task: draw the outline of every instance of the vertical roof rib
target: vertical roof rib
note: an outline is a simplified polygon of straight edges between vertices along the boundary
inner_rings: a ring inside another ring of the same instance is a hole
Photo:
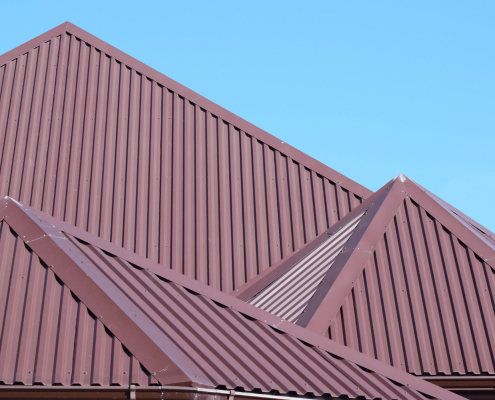
[[[132,354],[159,383],[180,384],[215,387],[240,388],[249,391],[292,393],[307,395],[353,398],[426,398],[457,399],[458,396],[319,336],[173,271],[165,270],[155,263],[66,224],[33,209],[29,209],[6,197],[0,204],[3,214],[2,219],[22,241],[27,250],[32,251],[60,280]],[[27,283],[20,280],[17,284],[20,288]]]
[[[0,145],[4,149],[0,156],[0,195],[8,195],[177,271],[227,292],[231,292],[292,253],[340,219],[369,195],[370,191],[251,124],[70,23],[65,23],[18,48],[0,56]]]
[[[56,385],[66,386],[78,385],[87,387],[93,385],[102,386],[115,385],[127,387],[131,384],[149,386],[157,382],[115,336],[59,278],[15,232],[4,220],[0,225],[0,377],[1,385],[45,386]]]
[[[297,324],[416,375],[462,375],[467,379],[474,374],[495,375],[495,309],[494,305],[495,275],[493,268],[495,249],[487,230],[401,174],[390,182],[327,232],[337,232],[350,220],[361,218],[358,224],[308,302],[304,302],[304,310]],[[270,288],[270,281],[280,268],[282,276],[291,270],[287,266],[294,265],[311,270],[313,263],[299,254],[297,258],[284,261],[286,266],[276,266],[272,272],[240,289],[240,298],[246,300]],[[326,253],[323,238],[307,245],[311,252]],[[273,302],[280,298],[287,302],[285,288],[279,287]]]

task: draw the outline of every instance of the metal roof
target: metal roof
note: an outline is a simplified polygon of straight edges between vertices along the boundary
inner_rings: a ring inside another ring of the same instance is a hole
[[[154,379],[92,312],[71,291],[22,240],[9,226],[6,222],[2,221],[0,227],[0,378],[4,385],[23,384],[102,386],[109,385],[129,386],[131,384],[146,386],[158,383]]]
[[[356,207],[370,191],[292,147],[70,23],[65,23],[0,57],[0,195],[7,195],[175,270],[226,292],[231,291],[291,254]]]
[[[0,267],[9,278],[8,301],[1,316],[4,336],[6,327],[23,338],[25,329],[31,329],[31,324],[24,322],[36,312],[13,312],[17,309],[26,310],[33,298],[28,294],[42,290],[41,277],[54,276],[57,282],[56,301],[36,305],[42,314],[69,316],[67,321],[90,316],[90,323],[104,325],[105,329],[94,342],[99,342],[106,335],[117,339],[112,342],[119,349],[126,349],[159,384],[172,384],[254,391],[337,397],[392,398],[427,398],[458,399],[456,395],[288,322],[257,308],[159,265],[149,260],[31,208],[26,207],[8,197],[0,202],[2,227],[0,243],[5,246],[1,256],[7,257]],[[52,322],[51,329],[56,332],[66,358],[55,351],[55,371],[72,377],[55,380],[65,385],[75,384],[76,371],[70,357],[79,354],[73,338],[74,332],[79,335],[82,328],[69,322],[61,325],[60,318],[48,318],[41,321]],[[35,344],[25,348],[12,342],[12,335],[0,337],[0,354],[16,354],[15,360],[23,359],[19,355],[28,355],[22,367],[38,374],[38,365],[45,362],[45,356],[53,360],[53,350],[34,358]],[[26,375],[18,373],[19,365],[10,355],[8,368],[0,369],[0,382],[11,383],[6,377],[18,376],[16,384],[30,384],[33,380],[23,380]],[[107,353],[95,351],[89,363],[103,363]],[[122,374],[130,359],[126,358],[111,373]],[[84,338],[91,343],[93,331],[89,330]],[[118,384],[128,379],[121,376],[114,380]],[[84,312],[74,313],[85,306]],[[58,356],[65,362],[58,363]],[[79,383],[88,385],[88,380]]]
[[[248,301],[250,304],[279,316],[291,322],[296,322],[324,277],[341,251],[357,225],[358,225],[363,214],[361,213],[344,225],[335,235],[329,236],[323,243],[297,263],[292,268],[276,279],[268,286]]]
[[[309,301],[297,323],[320,334],[413,374],[427,376],[462,376],[495,374],[495,245],[490,239],[490,232],[401,174],[386,185],[321,237],[337,234],[342,227],[365,212],[349,239]],[[239,297],[248,299],[267,286],[277,273],[273,271],[241,288]],[[311,251],[317,251],[324,246],[320,238],[300,251],[306,254]],[[304,255],[299,254],[296,260],[287,259],[281,267],[283,274]],[[279,296],[285,297],[284,288],[279,288]],[[313,268],[309,261],[306,268]]]

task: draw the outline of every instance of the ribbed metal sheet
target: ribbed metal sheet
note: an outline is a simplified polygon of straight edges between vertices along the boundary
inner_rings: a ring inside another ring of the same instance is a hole
[[[158,383],[127,350],[122,344],[85,306],[24,243],[9,227],[6,222],[0,222],[0,382],[5,385],[19,384],[26,385],[79,385],[83,386],[98,385],[111,385],[128,386],[132,384],[146,386]]]
[[[55,312],[51,327],[58,327],[57,342],[66,357],[64,367],[59,367],[64,374],[76,376],[78,352],[72,350],[73,343],[80,345],[62,324],[73,326],[72,331],[78,334],[82,327],[64,320],[69,309],[78,309],[77,318],[82,318],[81,304],[59,280],[59,274],[70,278],[64,270],[74,272],[73,266],[87,273],[85,279],[99,279],[89,286],[70,280],[73,292],[79,291],[81,300],[88,304],[94,295],[106,303],[98,315],[99,322],[90,314],[91,324],[105,323],[105,334],[119,336],[108,324],[112,324],[107,312],[121,312],[124,306],[132,318],[130,324],[143,326],[141,333],[150,332],[149,340],[166,339],[166,350],[187,375],[193,377],[197,382],[222,388],[259,392],[325,396],[329,397],[399,399],[458,398],[448,392],[329,341],[225,294],[161,267],[149,261],[72,227],[51,225],[54,220],[26,209],[12,200],[4,200],[0,205],[5,221],[1,234],[3,249],[0,269],[9,283],[9,304],[20,304],[26,297],[24,291],[11,289],[27,286],[18,276],[28,276],[28,282],[32,281],[33,272],[26,274],[27,260],[37,261],[37,272],[53,277],[62,293],[57,296],[57,302],[40,301],[37,306],[42,315]],[[16,333],[23,332],[22,324],[24,313],[11,310],[12,306],[7,305],[4,320],[12,319],[13,323],[3,323],[11,332],[9,344]],[[94,364],[108,362],[107,358],[115,355],[100,351],[93,351]],[[111,373],[117,376],[115,383],[119,384],[125,369],[114,364]],[[41,353],[36,360],[37,365],[44,362],[51,353]],[[103,287],[113,291],[106,297],[99,294]],[[166,377],[168,365],[163,365],[159,376]],[[34,347],[27,347],[26,354],[34,358]],[[51,260],[50,270],[43,265],[45,257]],[[16,382],[20,384],[31,384],[20,376]],[[0,370],[0,381],[6,382],[4,370]],[[68,379],[57,383],[68,385],[73,382]],[[9,346],[11,352],[20,346]],[[317,345],[309,344],[312,337]],[[142,334],[134,340],[142,341]],[[42,384],[54,384],[49,380]]]
[[[300,261],[266,288],[248,302],[253,305],[287,320],[295,323],[303,311],[327,272],[330,268],[358,224],[363,214],[361,213],[341,228],[338,232],[331,236],[312,252]]]
[[[0,66],[0,196],[7,195],[225,292],[230,292],[295,251],[356,207],[369,191],[224,110],[68,23],[77,36],[63,29],[54,37],[49,37]]]
[[[360,221],[314,292],[310,300],[299,303],[297,292],[278,290],[272,293],[297,309],[305,307],[296,323],[363,353],[413,374],[425,376],[462,376],[466,379],[475,374],[495,375],[495,272],[494,268],[495,248],[487,230],[404,176],[399,174],[329,231],[353,225],[356,220]],[[298,268],[306,274],[314,268],[311,256],[304,257],[294,255],[283,263],[290,264],[292,258],[299,260]],[[325,233],[314,241],[322,257],[333,256],[333,249],[325,249]],[[268,274],[263,283],[269,290],[270,278]],[[286,268],[282,265],[275,268]]]
[[[144,270],[133,266],[123,259],[109,255],[92,245],[82,243],[71,237],[74,244],[104,272],[128,297],[137,301],[146,314],[152,316],[156,324],[186,356],[218,386],[224,385],[229,388],[240,387],[249,391],[259,389],[263,392],[277,390],[282,393],[293,391],[302,394],[311,392],[317,395],[330,394],[334,396],[347,395],[352,398],[363,395],[367,398],[393,397],[393,385],[380,377],[379,381],[383,388],[366,383],[369,374],[351,363],[335,358],[326,353],[305,345],[291,336],[278,333],[261,321],[251,321],[236,311],[222,306],[203,296],[192,293],[185,288],[173,282],[167,282]]]
[[[495,373],[495,274],[493,269],[450,231],[415,202],[408,198],[403,203],[380,241],[374,253],[329,329],[330,337],[350,347],[409,372],[419,375]]]
[[[452,215],[460,221],[466,226],[481,239],[494,249],[495,249],[495,233],[486,228],[463,213],[459,210],[447,203],[437,196],[426,189],[421,187],[428,195],[434,199],[444,208]]]
[[[465,219],[462,215],[459,215],[459,218],[463,220],[467,225],[471,227],[473,231],[474,231],[490,244],[494,249],[495,247],[495,234],[488,230],[476,224],[474,224],[469,220]]]

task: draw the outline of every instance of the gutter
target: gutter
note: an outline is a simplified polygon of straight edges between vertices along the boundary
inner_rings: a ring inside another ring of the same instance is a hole
[[[297,396],[293,397],[267,394],[259,394],[247,392],[238,392],[234,390],[223,390],[204,388],[199,388],[172,386],[140,386],[130,385],[129,387],[119,386],[46,386],[0,385],[0,398],[31,399],[77,399],[81,400],[90,399],[131,399],[135,400],[162,399],[193,400],[233,400],[237,399],[268,400],[284,400],[307,399],[307,397],[301,396]]]
[[[422,379],[469,399],[491,400],[495,398],[495,376],[492,375],[488,376],[468,376],[421,376]]]

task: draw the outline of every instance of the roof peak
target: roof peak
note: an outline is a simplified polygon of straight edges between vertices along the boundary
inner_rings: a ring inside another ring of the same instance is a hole
[[[229,293],[296,250],[357,206],[373,193],[349,179],[174,81],[70,23],[66,23],[0,58],[0,76],[2,80],[0,132],[6,147],[24,143],[5,156],[0,173],[0,194],[9,195],[108,239]],[[133,163],[121,163],[123,153],[128,154]],[[23,121],[13,130],[9,120]],[[294,234],[279,235],[287,226]],[[78,190],[70,189],[78,179],[81,183]],[[28,127],[39,124],[38,134]]]
[[[343,249],[327,272],[327,273],[296,324],[307,327],[323,335],[325,322],[318,316],[321,308],[329,315],[337,312],[343,300],[365,266],[383,235],[391,225],[403,206],[410,199],[417,205],[431,215],[456,236],[462,238],[466,245],[485,260],[495,257],[495,248],[490,248],[490,243],[486,240],[478,240],[482,235],[456,216],[443,201],[433,196],[424,188],[400,173],[338,222],[309,243],[298,252],[254,280],[246,284],[238,290],[237,297],[245,301],[255,296],[282,275],[288,273],[309,254],[319,248],[330,235],[336,235],[345,225],[364,212],[365,213],[349,238]],[[345,274],[341,274],[345,268]]]
[[[399,173],[394,179],[395,180],[399,179],[402,182],[404,182],[408,180],[408,179],[403,173]]]
[[[0,56],[0,67],[45,42],[65,32],[76,37],[131,68],[162,86],[176,93],[238,129],[247,133],[257,139],[276,149],[290,158],[350,191],[360,197],[365,198],[369,197],[372,193],[369,189],[352,180],[335,170],[249,122],[172,79],[104,41],[69,21],[65,21],[61,24],[31,40]]]

